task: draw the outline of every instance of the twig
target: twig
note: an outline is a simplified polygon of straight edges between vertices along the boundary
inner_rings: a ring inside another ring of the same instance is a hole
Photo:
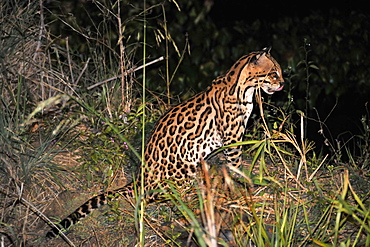
[[[87,89],[90,90],[96,87],[113,80],[121,78],[123,76],[125,76],[136,71],[160,61],[164,60],[164,58],[163,56],[159,57],[159,58],[138,67],[130,69],[123,74],[118,76],[112,77],[103,81],[97,83],[93,85],[88,87]]]
[[[75,84],[77,84],[86,70],[90,60],[90,57],[89,57],[86,62],[81,72],[75,82]]]
[[[43,6],[43,0],[39,0],[40,10],[40,25],[39,36],[38,36],[36,49],[33,57],[33,61],[37,62],[36,58],[40,55],[42,43],[42,40],[45,28]],[[43,84],[40,84],[42,100],[46,99],[45,98],[45,88]],[[40,80],[43,81],[45,76],[45,72],[42,70],[40,74]],[[40,61],[40,58],[39,59]]]
[[[327,158],[328,156],[328,154],[326,154],[326,155],[323,160],[322,160],[320,164],[311,175],[308,179],[308,182],[311,182],[313,178],[321,167]]]
[[[39,15],[40,13],[40,27],[39,34],[37,40],[37,46],[34,55],[33,60],[36,61],[36,57],[39,53],[41,48],[42,43],[42,39],[45,28],[44,18],[43,5],[43,1],[41,0],[39,0],[40,10]]]
[[[73,86],[75,83],[73,72],[71,59],[70,55],[69,44],[69,39],[67,36],[65,40],[66,42],[67,56],[68,64],[70,72],[71,79],[72,83]]]
[[[33,212],[37,215],[45,222],[50,226],[59,229],[59,227],[54,224],[49,218],[42,213],[39,209],[32,205],[32,204],[22,197],[12,192],[8,191],[1,186],[0,187],[0,192],[8,196],[11,196],[16,198],[24,205],[29,208]],[[59,233],[64,240],[71,246],[75,247],[75,246],[72,242],[64,233],[60,231],[60,233]]]

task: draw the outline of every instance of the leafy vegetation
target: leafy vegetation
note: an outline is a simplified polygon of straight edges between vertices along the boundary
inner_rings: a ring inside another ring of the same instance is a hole
[[[367,103],[369,96],[367,70],[369,63],[367,56],[369,17],[361,13],[331,10],[327,16],[315,12],[301,19],[286,17],[273,21],[260,19],[251,23],[235,22],[222,28],[211,18],[212,1],[141,1],[133,3],[125,1],[63,1],[63,6],[56,2],[6,0],[0,3],[1,53],[0,158],[1,244],[8,246],[48,245],[44,238],[52,223],[48,217],[64,217],[93,194],[127,184],[140,161],[143,140],[157,119],[172,105],[203,89],[243,54],[272,45],[272,52],[285,70],[287,86],[284,92],[269,97],[259,95],[244,145],[246,166],[233,172],[240,175],[237,181],[221,168],[222,162],[216,156],[206,162],[216,169],[209,170],[205,164],[198,184],[184,195],[175,190],[169,195],[170,205],[160,203],[143,208],[133,202],[124,204],[113,202],[106,218],[99,215],[73,227],[72,233],[52,241],[54,245],[78,245],[82,236],[87,246],[127,246],[141,244],[180,246],[193,245],[208,246],[370,246],[369,166],[370,154],[370,116]],[[175,224],[180,214],[185,220],[185,224]],[[348,123],[342,130],[338,121]]]

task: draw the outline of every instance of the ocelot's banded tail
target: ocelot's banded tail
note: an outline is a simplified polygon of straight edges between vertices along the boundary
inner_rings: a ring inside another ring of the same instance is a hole
[[[91,198],[69,215],[57,224],[56,224],[58,228],[54,227],[46,234],[47,239],[54,238],[60,234],[60,230],[67,229],[80,220],[85,217],[89,214],[94,210],[106,204],[111,200],[115,199],[120,196],[131,197],[133,196],[133,185],[131,182],[130,184],[112,191],[108,191],[98,195]]]

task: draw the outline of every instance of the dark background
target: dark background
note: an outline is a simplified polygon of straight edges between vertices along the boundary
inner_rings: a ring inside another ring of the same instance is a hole
[[[337,66],[337,70],[333,69],[331,73],[341,74],[340,70],[343,70],[342,63],[351,64],[351,48],[362,50],[358,53],[365,65],[369,63],[369,45],[367,36],[360,31],[351,33],[347,41],[339,43],[336,53],[320,53],[319,48],[331,45],[328,41],[331,37],[345,33],[356,25],[360,25],[360,29],[369,29],[369,18],[368,11],[359,3],[355,1],[338,1],[334,2],[320,1],[247,1],[233,1],[222,0],[215,1],[209,16],[219,28],[233,28],[236,22],[251,24],[257,21],[268,24],[259,30],[262,34],[270,31],[267,26],[275,24],[284,19],[296,20],[296,25],[302,28],[299,36],[302,40],[307,38],[311,55],[319,69],[331,66]],[[315,99],[311,101],[307,114],[309,118],[307,128],[307,138],[315,141],[317,148],[326,151],[325,138],[317,132],[324,126],[325,134],[334,145],[341,142],[353,141],[354,135],[361,135],[366,132],[361,121],[364,116],[369,117],[367,103],[370,98],[370,79],[365,79],[361,82],[357,77],[367,73],[360,63],[353,64],[350,73],[357,74],[356,76],[346,74],[335,77],[336,82],[331,90],[327,90],[320,71],[313,71],[318,75],[311,77],[311,84],[317,88],[309,92],[314,95]],[[314,17],[320,18],[322,27],[313,25],[305,28],[300,21]],[[303,99],[307,97],[302,89],[295,87],[291,93],[297,98]],[[330,24],[330,20],[339,20],[346,24],[339,24],[340,30]],[[350,23],[354,19],[347,17],[351,15],[363,16],[362,21]],[[319,32],[330,37],[326,40],[314,39]],[[328,57],[335,56],[337,53],[341,53],[340,59],[320,59],[321,55]],[[301,83],[301,79],[293,78],[288,82],[294,84]],[[285,69],[287,61],[280,57],[280,61]],[[304,109],[303,104],[295,104],[296,109]],[[284,38],[289,40],[289,29]],[[342,91],[335,94],[335,90]],[[265,45],[270,45],[268,40]],[[320,125],[318,121],[324,121]],[[352,144],[355,150],[356,144]],[[330,32],[331,27],[333,32]]]
[[[299,126],[300,111],[305,113],[307,123],[306,136],[309,140],[314,140],[318,150],[328,151],[324,141],[328,141],[334,146],[351,140],[354,151],[358,143],[353,141],[355,136],[368,134],[369,115],[367,104],[370,98],[369,59],[370,20],[368,12],[365,7],[354,1],[338,1],[334,2],[314,1],[267,1],[207,0],[203,1],[193,0],[177,2],[180,6],[180,12],[173,2],[147,0],[148,7],[162,2],[166,13],[165,19],[161,5],[153,8],[147,14],[148,28],[147,32],[149,60],[165,55],[165,42],[157,43],[155,30],[163,29],[165,22],[172,38],[181,52],[186,50],[170,87],[174,105],[178,99],[183,100],[206,88],[216,76],[223,74],[242,55],[268,46],[272,47],[272,54],[280,64],[285,73],[286,86],[282,92],[277,93],[270,98],[266,97],[271,104],[282,107],[287,114],[291,114],[294,123]],[[56,16],[61,16],[64,20],[77,22],[80,31],[86,29],[90,33],[95,32],[103,39],[109,39],[113,48],[118,50],[117,37],[112,34],[118,29],[104,17],[93,1],[79,1],[51,1],[46,6]],[[132,38],[124,40],[128,57],[135,64],[142,64],[142,46],[143,17],[139,15],[143,8],[143,1],[133,2],[121,1],[122,20],[127,20],[124,36]],[[49,29],[61,38],[68,37],[70,45],[79,55],[88,57],[90,52],[96,48],[92,47],[91,40],[87,41],[63,23],[54,19]],[[147,85],[149,90],[165,94],[166,88],[163,80],[165,68],[163,63],[150,67]],[[174,73],[180,60],[179,55],[170,43],[169,56],[169,66],[170,74]],[[325,137],[317,132],[322,129]],[[94,30],[102,26],[106,28],[102,30]],[[104,32],[111,27],[110,33]],[[139,81],[141,75],[137,74]],[[105,4],[109,7],[109,1]]]
[[[304,17],[310,15],[315,12],[318,12],[323,15],[327,15],[329,11],[334,9],[346,12],[353,10],[366,13],[364,3],[360,4],[360,1],[282,1],[256,1],[230,0],[217,0],[213,2],[213,6],[210,14],[213,20],[220,26],[227,25],[232,25],[236,20],[250,22],[260,19],[267,20],[273,22],[282,17]]]

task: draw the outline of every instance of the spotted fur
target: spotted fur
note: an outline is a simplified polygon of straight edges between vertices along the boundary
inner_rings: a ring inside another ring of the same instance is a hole
[[[240,58],[224,76],[217,77],[207,89],[171,109],[159,120],[147,142],[144,156],[146,167],[144,171],[145,177],[144,188],[146,201],[154,201],[158,196],[160,191],[168,189],[168,180],[180,186],[185,182],[191,181],[196,176],[198,164],[209,156],[213,152],[221,147],[242,141],[248,120],[253,108],[253,99],[255,91],[260,88],[269,95],[282,89],[284,82],[280,66],[270,54],[269,48],[261,51],[253,52]],[[60,227],[65,229],[90,213],[93,209],[103,205],[118,192],[131,197],[132,183],[124,187],[114,191],[104,193],[92,198],[65,219],[59,223]],[[234,146],[224,150],[228,163],[238,167],[241,162],[242,146]],[[55,237],[59,232],[58,228],[53,228],[46,237]]]

